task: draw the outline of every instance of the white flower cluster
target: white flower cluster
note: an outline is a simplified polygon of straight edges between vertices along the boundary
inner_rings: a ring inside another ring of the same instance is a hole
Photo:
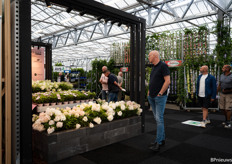
[[[59,82],[51,82],[51,80],[39,81],[33,81],[32,79],[32,87],[36,87],[41,89],[42,90],[50,91],[54,89],[57,90],[59,87]]]
[[[122,115],[127,109],[127,112],[132,112],[135,114],[140,115],[142,111],[139,104],[136,103],[131,101],[126,102],[122,101],[120,101],[115,103],[111,102],[110,103],[104,102],[102,105],[91,102],[87,103],[83,103],[72,108],[72,110],[69,106],[64,109],[47,108],[45,112],[40,113],[39,115],[33,115],[32,121],[34,122],[32,126],[34,130],[42,131],[47,130],[47,133],[50,134],[57,130],[63,128],[64,124],[64,122],[68,121],[70,121],[66,119],[72,119],[74,118],[77,122],[74,123],[74,128],[78,129],[82,127],[83,126],[88,126],[91,128],[95,127],[94,126],[94,122],[96,124],[101,124],[102,122],[102,118],[106,119],[109,121],[113,121],[115,117],[120,118],[120,117],[124,118],[126,114]],[[90,115],[94,113],[94,116]],[[46,130],[44,125],[46,125]],[[98,115],[100,116],[95,116]]]

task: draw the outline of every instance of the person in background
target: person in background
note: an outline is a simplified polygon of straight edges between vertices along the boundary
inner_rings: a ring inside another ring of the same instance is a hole
[[[216,91],[217,89],[216,84],[216,80],[214,76],[208,73],[208,66],[205,65],[200,68],[201,75],[199,75],[197,80],[196,95],[198,96],[198,100],[200,105],[202,109],[203,115],[203,119],[201,123],[201,127],[205,127],[207,126],[205,125],[210,123],[210,121],[208,118],[208,109],[210,106],[211,102],[213,102],[216,98]]]
[[[217,90],[217,91],[221,91],[220,96],[219,103],[219,107],[223,112],[225,116],[225,122],[223,122],[224,127],[226,128],[230,128],[231,126],[231,119],[232,101],[232,79],[231,66],[229,65],[224,65],[222,69],[223,74],[220,75],[220,79],[219,84]]]
[[[60,82],[66,81],[65,80],[65,78],[62,72],[59,72],[59,74]]]
[[[122,87],[123,81],[123,73],[121,71],[119,72],[117,77],[119,86]],[[120,89],[118,93],[118,101],[121,101],[122,95],[122,90]]]
[[[68,82],[69,82],[69,73],[65,73],[65,81]]]
[[[117,100],[119,90],[121,90],[122,89],[118,82],[118,80],[116,76],[117,75],[115,75],[109,72],[111,71],[107,70],[104,74],[108,77],[108,89],[109,91],[108,102],[114,101],[115,103]]]
[[[150,149],[156,152],[160,150],[160,147],[164,145],[165,143],[164,119],[163,119],[167,98],[167,90],[170,84],[170,71],[168,67],[164,62],[160,61],[160,56],[158,51],[151,51],[148,56],[149,62],[153,64],[152,70],[150,76],[149,88],[148,95],[148,100],[150,104],[152,107],[153,114],[157,124],[157,130],[155,142],[151,142]]]
[[[108,77],[107,77],[103,74],[107,71],[107,67],[105,66],[103,66],[102,69],[102,73],[101,77],[99,81],[102,85],[102,89],[101,94],[102,92],[102,98],[103,100],[107,100],[108,88]]]

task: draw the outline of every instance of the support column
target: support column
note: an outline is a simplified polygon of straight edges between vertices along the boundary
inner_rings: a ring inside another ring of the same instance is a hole
[[[134,74],[135,70],[134,72],[135,65],[134,67],[135,59],[135,45],[134,47],[135,43],[135,25],[131,25],[130,38],[130,100],[134,101],[135,100],[134,93],[134,76],[135,72]]]
[[[52,80],[52,46],[50,45],[46,45],[45,50],[46,48],[46,78],[44,79],[48,80]]]
[[[135,100],[138,104],[139,102],[139,93],[141,90],[140,86],[139,85],[141,79],[139,79],[140,75],[140,57],[141,51],[140,53],[141,48],[140,45],[141,47],[140,36],[140,31],[141,29],[140,24],[136,24],[136,53],[135,53],[136,55],[135,60],[136,58],[135,67]]]
[[[31,164],[32,162],[32,122],[31,118],[32,114],[32,99],[31,68],[31,14],[31,1],[29,0],[20,0],[19,3],[19,34],[21,34],[19,37],[19,58],[20,66],[19,64],[20,70],[20,163],[27,164]]]
[[[140,75],[141,80],[140,87],[141,87],[140,98],[140,104],[142,109],[145,110],[145,95],[146,97],[145,92],[145,35],[146,27],[146,23],[145,20],[142,24],[141,22],[141,53],[140,58],[141,68],[140,73],[141,71],[141,77]],[[145,128],[145,115],[143,111],[142,116],[142,132],[144,132]]]

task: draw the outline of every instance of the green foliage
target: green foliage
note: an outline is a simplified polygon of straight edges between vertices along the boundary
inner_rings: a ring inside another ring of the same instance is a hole
[[[75,90],[69,90],[69,91],[51,92],[36,93],[32,94],[32,102],[37,104],[50,103],[59,102],[70,101],[79,100],[94,99],[96,97],[96,93],[94,92],[86,92],[82,91],[82,92]],[[59,96],[57,96],[58,94]],[[59,99],[57,98],[59,97]]]
[[[85,72],[83,68],[71,68],[71,72],[79,72],[79,77],[81,77],[85,76]]]
[[[103,66],[107,66],[108,70],[110,70],[111,73],[117,74],[119,71],[119,69],[117,68],[115,68],[115,61],[112,59],[111,58],[108,62],[105,60],[100,59],[96,59],[92,61],[92,70],[87,73],[87,78],[90,80],[88,84],[87,85],[87,89],[89,90],[96,91],[97,96],[100,93],[101,89],[100,90],[101,84],[99,81],[100,78],[102,73],[102,68]],[[92,89],[91,87],[92,85]]]
[[[232,50],[232,39],[230,33],[230,27],[225,25],[224,26],[222,21],[218,21],[216,25],[213,28],[213,32],[216,36],[217,34],[217,42],[216,46],[214,50],[214,54],[216,55],[216,60],[219,67],[220,68],[222,68],[224,64],[230,64],[232,60],[232,54],[231,56]]]
[[[73,85],[69,83],[65,82],[61,82],[59,83],[58,84],[59,88],[62,90],[68,90],[73,88]]]
[[[56,66],[63,66],[63,64],[59,62],[54,65]]]
[[[36,93],[41,91],[41,88],[39,86],[35,86],[33,87],[32,85],[32,93]]]

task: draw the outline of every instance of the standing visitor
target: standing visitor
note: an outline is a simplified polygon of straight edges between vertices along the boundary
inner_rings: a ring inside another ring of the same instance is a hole
[[[119,90],[121,90],[122,89],[118,83],[118,79],[117,79],[116,75],[115,75],[109,72],[111,71],[108,70],[105,72],[105,76],[109,77],[108,78],[108,89],[109,93],[108,98],[108,102],[114,101],[115,103],[117,100]]]
[[[119,86],[122,87],[123,81],[123,73],[121,71],[119,72],[117,77]],[[118,101],[121,101],[122,95],[122,90],[120,89],[118,93]]]
[[[69,73],[65,73],[65,81],[68,82],[69,82]]]
[[[203,115],[203,119],[201,123],[201,127],[205,127],[207,126],[205,125],[210,123],[210,121],[208,118],[208,109],[210,106],[211,102],[212,102],[215,100],[216,96],[216,91],[217,89],[216,84],[216,80],[214,76],[208,73],[208,66],[205,65],[200,68],[201,75],[198,76],[197,82],[196,95],[198,96],[198,100],[200,105],[202,109]]]
[[[107,100],[108,88],[108,77],[107,77],[103,74],[107,71],[107,67],[105,66],[103,66],[102,69],[102,73],[101,77],[99,81],[102,85],[102,89],[101,94],[102,92],[102,98],[103,100]]]
[[[59,72],[59,78],[60,80],[58,81],[62,82],[65,81],[65,78],[62,72]]]
[[[160,56],[158,51],[151,51],[148,56],[149,62],[153,64],[152,70],[150,75],[150,79],[148,95],[148,100],[152,108],[153,114],[157,124],[157,130],[155,142],[151,143],[151,145],[150,149],[154,151],[159,151],[161,146],[165,145],[165,138],[164,121],[163,117],[164,115],[165,107],[167,99],[167,91],[168,87],[170,84],[170,71],[168,67],[164,62],[160,61]]]
[[[220,80],[217,91],[221,91],[220,96],[219,103],[219,107],[223,112],[225,116],[225,122],[223,122],[224,127],[226,128],[230,128],[231,126],[231,119],[232,101],[232,73],[230,72],[231,68],[231,66],[229,65],[224,65],[222,69],[223,74],[221,74],[220,79]]]

